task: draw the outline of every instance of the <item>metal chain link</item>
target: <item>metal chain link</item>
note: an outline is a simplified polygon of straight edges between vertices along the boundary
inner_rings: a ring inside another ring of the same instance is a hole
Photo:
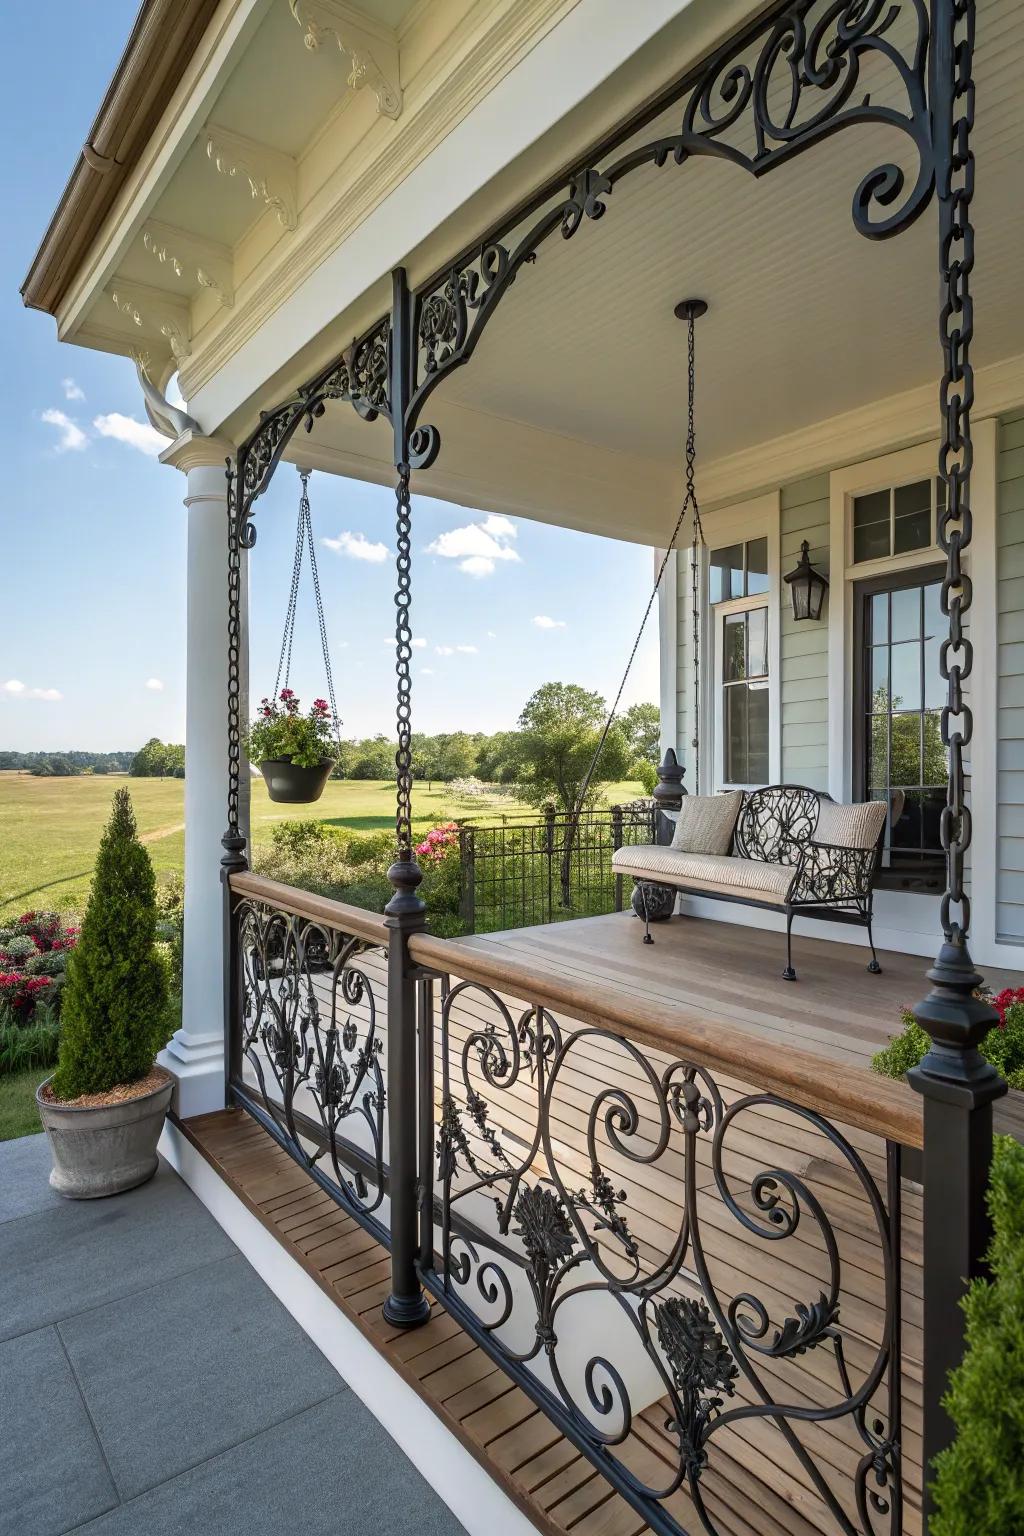
[[[306,532],[308,543],[317,617],[326,679],[327,693],[337,741],[340,749],[341,742],[340,733],[341,722],[336,701],[325,618],[312,530],[310,507],[308,497],[304,497]]]
[[[411,680],[412,635],[410,621],[411,597],[411,521],[410,466],[404,463],[398,466],[399,476],[396,491],[396,560],[397,580],[395,596],[396,618],[397,736],[396,765],[396,837],[399,857],[408,861],[412,859],[411,812],[412,777],[411,766]]]
[[[939,392],[943,428],[938,470],[946,488],[946,505],[938,520],[938,539],[947,561],[941,592],[941,607],[950,627],[940,649],[940,673],[947,682],[947,700],[941,712],[942,741],[949,749],[947,801],[940,818],[940,840],[946,856],[946,888],[941,901],[941,919],[946,941],[960,941],[969,932],[971,905],[964,888],[965,856],[971,842],[971,814],[965,800],[964,753],[973,736],[973,716],[962,689],[973,668],[973,645],[964,633],[964,618],[972,603],[972,584],[962,565],[973,532],[970,491],[973,451],[970,417],[974,399],[974,376],[969,354],[974,331],[970,278],[974,263],[974,233],[970,220],[970,203],[974,192],[975,164],[969,141],[974,122],[975,90],[971,76],[975,26],[974,0],[953,0],[953,94],[948,152],[948,185],[939,185],[940,271],[945,294],[940,314],[940,338],[945,366]],[[951,912],[959,907],[958,922]]]
[[[692,509],[693,526],[691,548],[691,598],[694,712],[692,737],[694,793],[700,793],[700,729],[700,551],[704,544],[704,536],[695,488],[695,321],[692,312],[688,317],[688,418],[685,450],[686,464],[686,489],[683,510]]]
[[[289,685],[292,648],[297,610],[297,600],[301,575],[301,568],[306,530],[306,520],[309,509],[307,490],[308,486],[308,472],[301,475],[302,485],[291,584],[279,659],[272,698],[278,700],[282,676],[285,687]]]
[[[235,477],[230,459],[226,466],[227,492],[228,581],[228,699],[228,829],[225,837],[236,840],[240,837],[241,706],[240,695],[241,669],[241,541],[235,504]]]

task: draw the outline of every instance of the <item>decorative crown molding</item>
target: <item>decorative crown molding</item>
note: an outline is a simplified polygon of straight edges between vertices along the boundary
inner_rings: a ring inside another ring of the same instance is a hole
[[[107,290],[115,310],[129,322],[139,341],[163,338],[175,360],[179,363],[191,355],[191,334],[189,300],[171,295],[164,291],[137,284],[126,284],[119,281]]]
[[[273,211],[282,227],[292,232],[297,226],[296,163],[293,158],[273,148],[214,125],[208,125],[206,132],[206,154],[217,172],[227,177],[243,179],[248,182],[251,197]]]
[[[403,101],[400,80],[399,48],[395,32],[345,0],[288,0],[294,18],[304,30],[304,44],[309,51],[316,51],[326,37],[333,36],[338,48],[350,61],[348,84],[354,91],[366,86],[374,93],[379,113],[395,120],[401,115]]]
[[[214,292],[222,306],[230,308],[234,301],[233,265],[230,249],[218,243],[152,219],[145,227],[142,236],[143,247],[163,268],[194,291],[204,289]]]

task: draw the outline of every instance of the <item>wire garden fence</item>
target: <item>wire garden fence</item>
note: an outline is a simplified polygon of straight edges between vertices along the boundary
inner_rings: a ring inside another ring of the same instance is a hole
[[[612,855],[619,847],[656,841],[657,808],[652,800],[585,811],[576,816],[550,808],[537,819],[510,820],[500,825],[459,825],[461,881],[460,914],[470,933],[483,933],[621,911],[624,903],[623,877],[612,872]]]

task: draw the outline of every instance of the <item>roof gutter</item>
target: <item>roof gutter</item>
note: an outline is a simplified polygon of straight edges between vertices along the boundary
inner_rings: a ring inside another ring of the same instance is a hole
[[[138,16],[80,155],[21,288],[24,304],[55,316],[127,178],[136,165],[168,105],[218,5],[219,0],[143,0]]]

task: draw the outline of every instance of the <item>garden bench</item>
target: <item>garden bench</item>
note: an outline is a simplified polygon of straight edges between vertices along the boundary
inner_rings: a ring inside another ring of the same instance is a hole
[[[683,796],[680,811],[663,813],[675,825],[671,843],[625,846],[613,853],[613,872],[632,876],[637,883],[632,906],[645,922],[644,943],[651,943],[650,920],[670,916],[677,892],[786,913],[787,964],[782,977],[795,981],[791,942],[793,919],[798,915],[866,926],[872,958],[868,968],[875,975],[881,973],[872,935],[872,897],[881,855],[887,808],[883,800],[843,806],[828,795],[800,785],[774,785],[750,791],[732,791],[714,796]],[[904,802],[898,791],[893,797],[893,817],[898,820]],[[660,891],[671,892],[669,904],[657,900]]]

